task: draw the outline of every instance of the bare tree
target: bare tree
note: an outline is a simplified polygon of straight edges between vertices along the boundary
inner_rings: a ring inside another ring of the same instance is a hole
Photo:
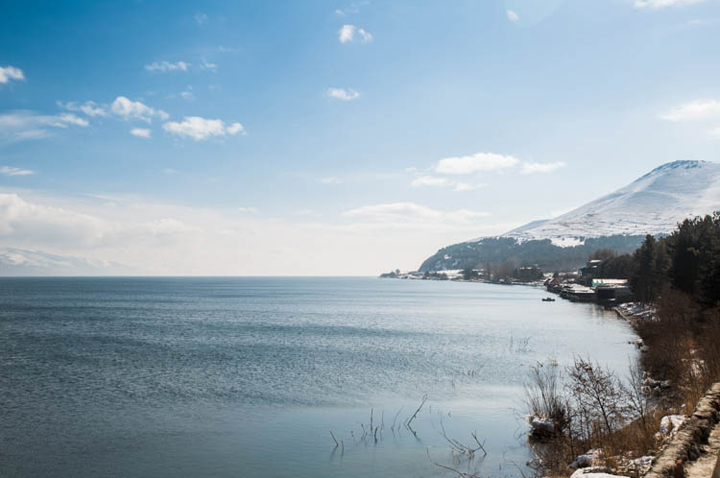
[[[569,380],[568,387],[579,413],[587,417],[592,421],[599,421],[605,429],[606,433],[611,434],[615,429],[615,424],[623,420],[624,412],[624,398],[621,385],[616,375],[607,369],[603,369],[598,363],[593,364],[590,360],[576,357],[572,366],[568,367],[567,371]]]

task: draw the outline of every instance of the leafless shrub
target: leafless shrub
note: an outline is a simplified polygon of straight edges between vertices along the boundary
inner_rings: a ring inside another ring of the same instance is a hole
[[[604,428],[605,433],[612,434],[625,420],[625,406],[622,386],[616,375],[608,369],[604,369],[597,363],[593,363],[588,359],[576,357],[573,364],[567,369],[568,377],[568,389],[571,396],[576,415],[582,420],[582,431],[586,437],[604,433],[598,428]]]

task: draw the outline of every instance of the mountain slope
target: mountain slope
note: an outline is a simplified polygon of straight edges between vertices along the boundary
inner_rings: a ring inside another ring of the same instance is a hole
[[[678,223],[689,217],[712,212],[720,207],[720,164],[701,161],[676,161],[659,167],[625,187],[551,220],[533,222],[502,235],[523,240],[580,237],[597,237],[623,234],[627,235],[662,234],[671,232]]]
[[[597,249],[609,247],[621,252],[630,252],[638,246],[646,234],[660,235],[669,233],[686,218],[711,213],[720,209],[720,164],[702,161],[676,161],[662,165],[623,188],[553,219],[534,221],[495,238],[480,238],[443,248],[423,263],[420,270],[459,269],[514,259],[520,265],[537,264],[546,268],[569,268],[581,265],[590,253]]]

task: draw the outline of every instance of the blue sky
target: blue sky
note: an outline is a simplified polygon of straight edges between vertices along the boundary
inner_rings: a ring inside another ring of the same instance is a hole
[[[483,235],[498,234],[529,221],[556,215],[613,190],[665,162],[683,159],[715,160],[720,142],[720,64],[720,6],[713,0],[633,0],[373,1],[141,2],[5,2],[0,31],[0,247],[38,251],[87,260],[112,272],[121,269],[146,274],[256,275],[369,275],[392,268],[412,269],[441,246]]]

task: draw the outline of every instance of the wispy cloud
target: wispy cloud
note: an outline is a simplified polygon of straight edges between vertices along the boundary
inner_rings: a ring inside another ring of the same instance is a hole
[[[638,9],[646,9],[655,10],[674,7],[681,7],[699,3],[700,3],[706,0],[634,0],[634,7]]]
[[[521,167],[521,174],[548,173],[565,166],[564,162],[541,163],[531,162],[524,162]]]
[[[709,135],[714,138],[720,139],[720,127],[715,127],[709,131]]]
[[[686,103],[675,108],[670,112],[660,116],[661,119],[669,121],[677,121],[704,120],[718,118],[720,117],[720,100],[710,99],[700,99]]]
[[[197,116],[185,116],[182,122],[168,122],[163,124],[163,129],[167,132],[177,136],[190,138],[196,141],[206,140],[212,137],[221,137],[229,135],[245,134],[245,130],[242,124],[237,122],[227,125],[220,119],[208,119]]]
[[[5,84],[12,80],[21,81],[25,80],[24,72],[20,69],[9,65],[4,67],[0,67],[0,84]]]
[[[342,17],[353,14],[359,13],[360,9],[359,5],[355,3],[351,3],[350,5],[344,8],[339,8],[335,10],[335,14]],[[368,2],[363,2],[364,5]]]
[[[0,166],[0,174],[8,176],[23,176],[32,175],[36,173],[31,170],[23,169],[15,167],[5,166]]]
[[[341,44],[347,43],[355,41],[356,37],[363,43],[369,42],[373,40],[373,35],[363,29],[351,24],[346,24],[342,26],[338,32],[338,38]]]
[[[459,192],[476,190],[488,186],[484,183],[469,183],[457,181],[455,184],[454,190]]]
[[[107,116],[107,111],[105,107],[101,106],[96,103],[92,101],[87,101],[83,104],[79,104],[73,101],[69,102],[57,101],[58,106],[69,111],[81,112],[88,116],[93,117],[102,117]]]
[[[142,128],[134,128],[130,130],[130,134],[137,137],[144,138],[148,139],[151,138],[151,131],[150,129]]]
[[[421,176],[414,179],[411,184],[414,187],[432,186],[433,187],[446,187],[451,186],[454,182],[446,178],[441,177],[429,176]]]
[[[441,159],[434,168],[435,172],[443,174],[470,174],[480,172],[494,171],[512,168],[520,164],[519,160],[513,156],[482,152],[470,155],[455,157],[450,157]]]
[[[507,17],[511,22],[515,22],[519,20],[519,16],[515,11],[511,10],[508,9],[506,12]]]
[[[204,70],[208,70],[213,72],[217,72],[218,64],[205,60],[207,59],[202,59],[201,61],[200,68]]]
[[[197,13],[193,16],[198,25],[203,25],[207,23],[208,19],[208,15],[204,13]]]
[[[256,214],[258,213],[258,209],[254,207],[238,207],[238,212],[245,214]]]
[[[89,125],[88,121],[71,113],[63,113],[55,115],[46,115],[28,110],[21,110],[8,113],[0,114],[0,140],[7,142],[41,139],[51,136],[52,132],[46,128],[57,128],[64,129],[70,126],[76,126],[85,127]]]
[[[341,215],[345,217],[376,223],[408,224],[429,223],[451,223],[468,224],[490,215],[486,212],[463,209],[452,211],[443,211],[430,208],[411,202],[397,202],[364,206],[349,210]]]
[[[317,182],[323,184],[341,184],[342,180],[340,178],[333,176],[329,176],[331,177],[322,177],[317,179]]]
[[[112,113],[122,117],[127,120],[136,119],[150,123],[153,116],[157,116],[163,120],[165,120],[170,117],[166,112],[152,108],[139,101],[133,101],[123,96],[119,96],[112,102],[111,109]]]
[[[482,183],[472,183],[452,180],[448,178],[435,176],[423,175],[425,176],[420,176],[414,179],[410,184],[414,187],[428,187],[449,188],[459,192],[470,191],[482,188],[486,185]]]
[[[157,62],[157,61],[150,64],[145,65],[145,70],[152,72],[171,72],[178,71],[187,72],[191,64],[183,61],[180,61],[173,63],[166,61]]]
[[[330,98],[336,99],[344,101],[351,101],[355,100],[360,97],[360,93],[350,88],[337,88],[331,87],[326,90],[326,95]]]

